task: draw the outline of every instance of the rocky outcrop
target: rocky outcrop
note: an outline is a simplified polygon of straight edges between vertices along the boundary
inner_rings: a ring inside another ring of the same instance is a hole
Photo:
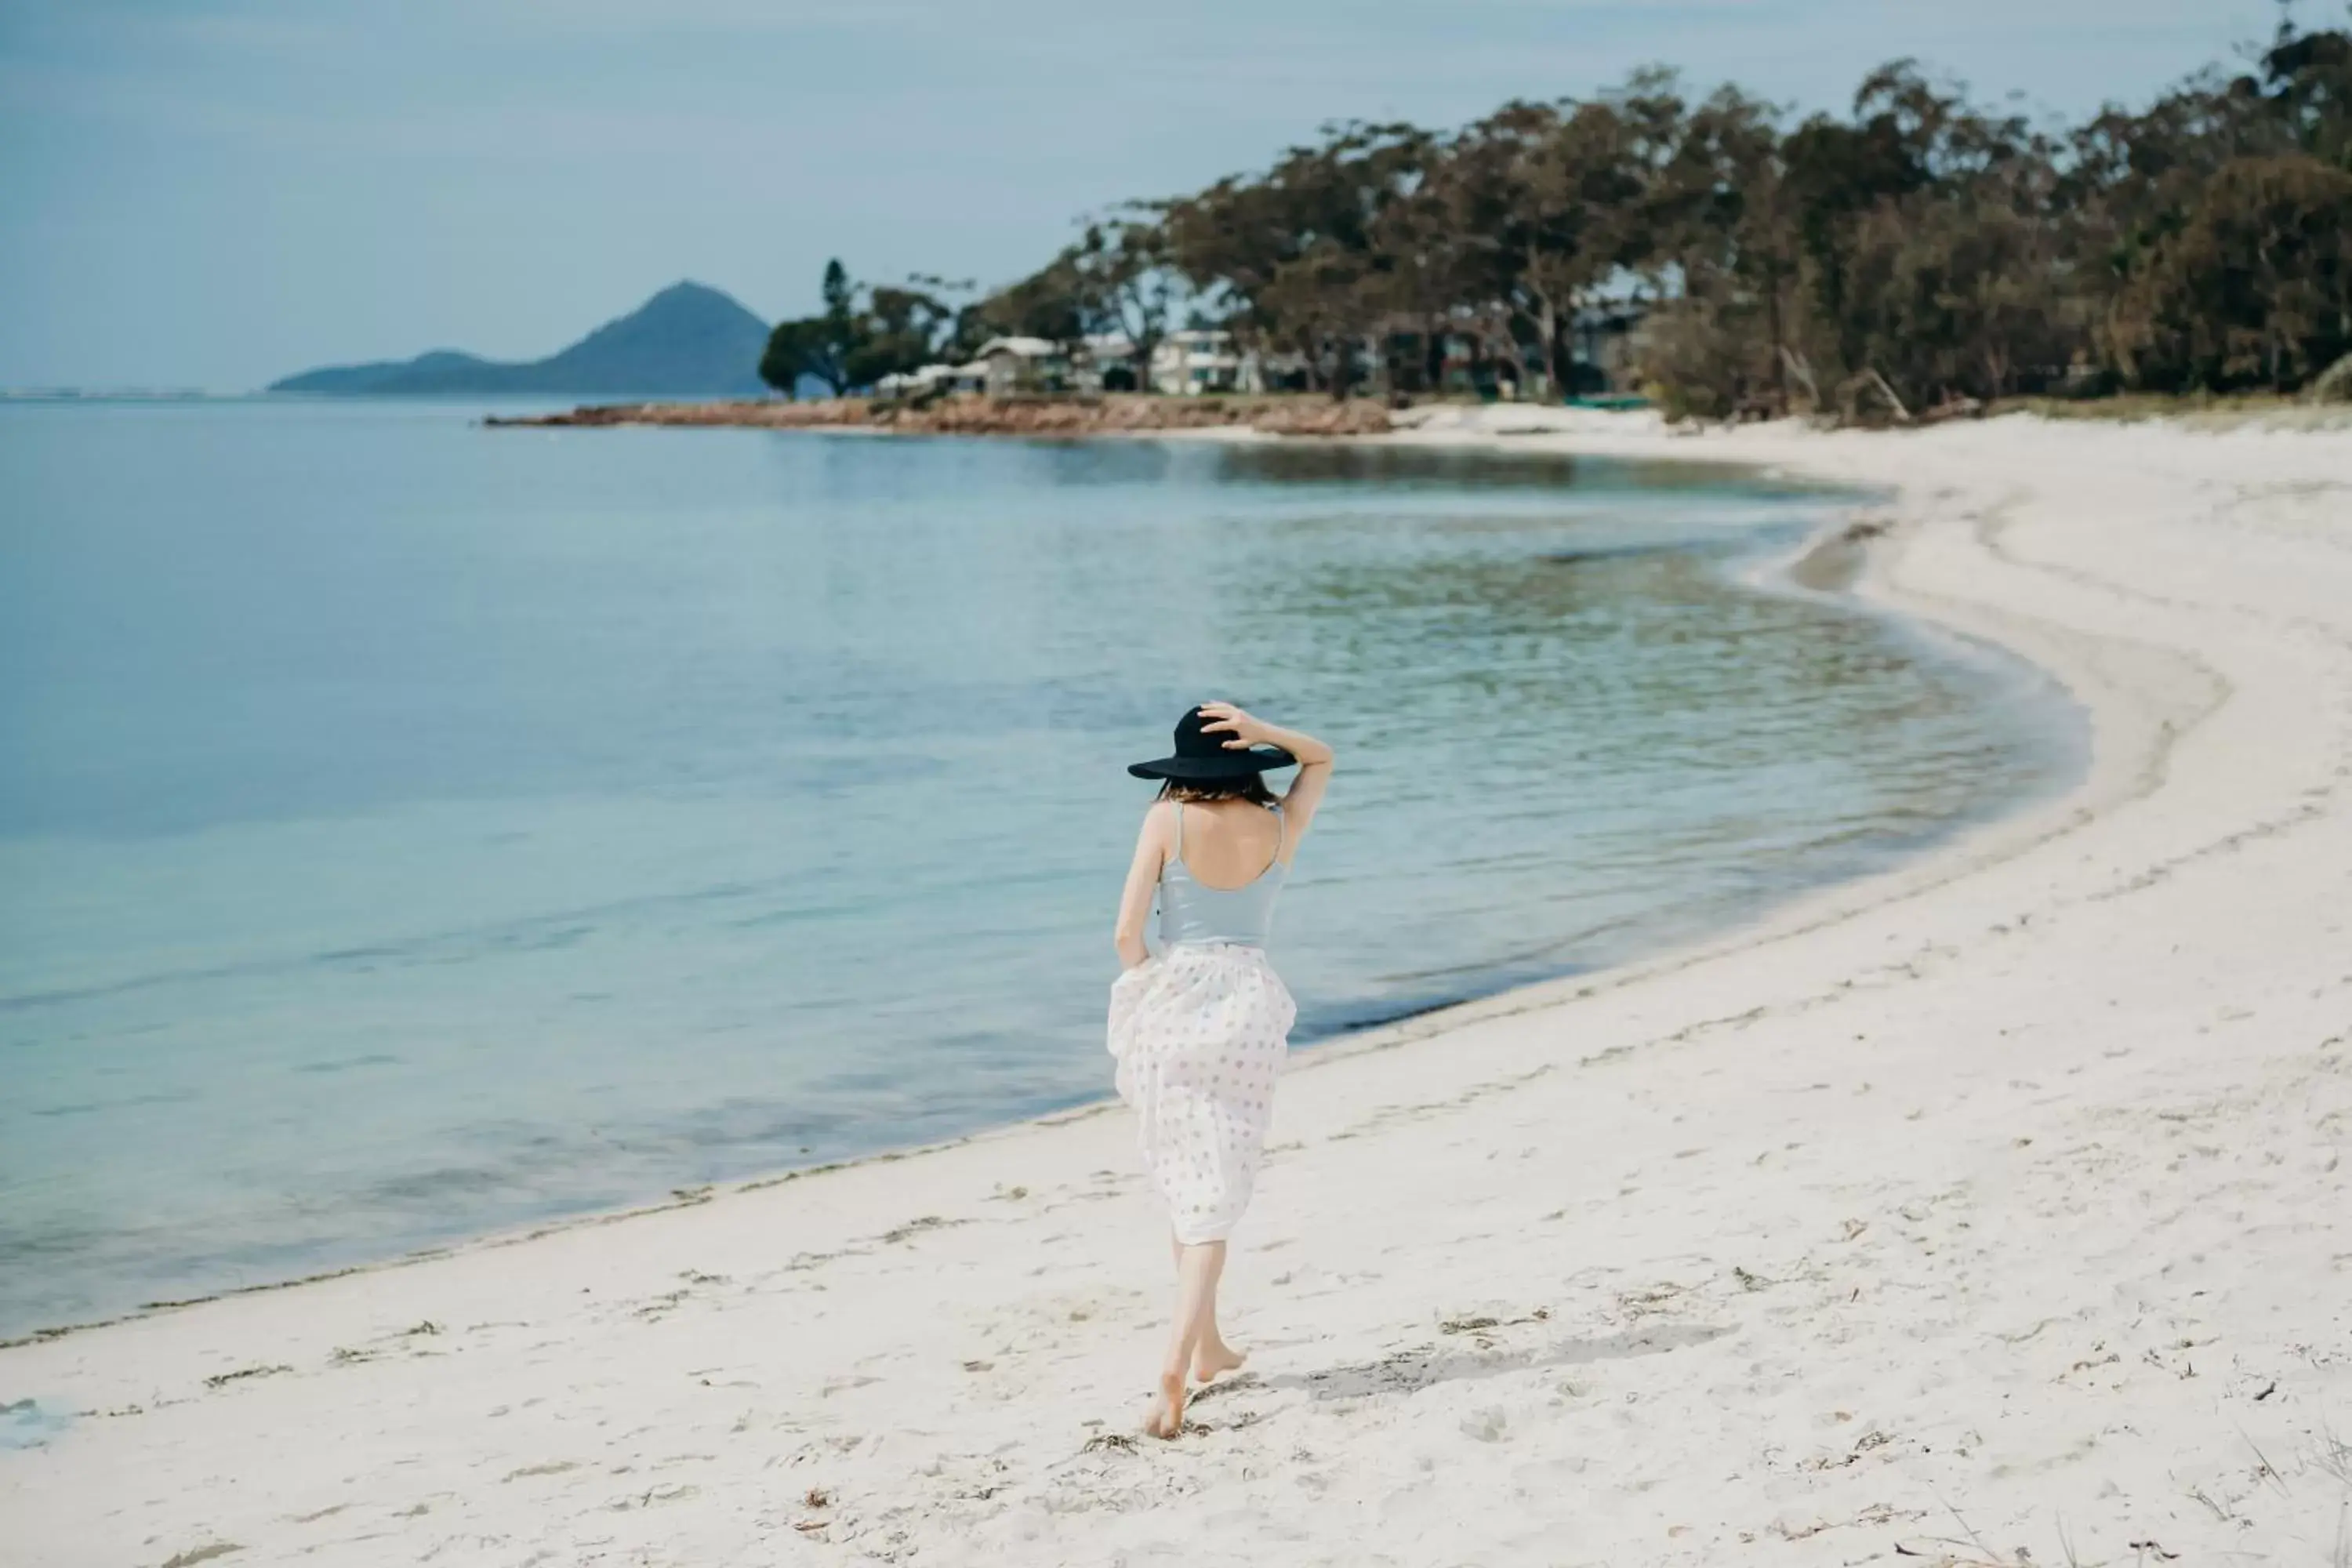
[[[488,426],[586,427],[618,426],[787,428],[855,427],[913,434],[979,434],[1036,437],[1067,437],[1242,426],[1275,436],[1349,437],[1384,434],[1391,427],[1387,411],[1374,401],[1307,396],[1269,397],[1115,395],[1097,398],[999,398],[970,395],[915,405],[855,398],[587,405],[554,415],[485,418]]]

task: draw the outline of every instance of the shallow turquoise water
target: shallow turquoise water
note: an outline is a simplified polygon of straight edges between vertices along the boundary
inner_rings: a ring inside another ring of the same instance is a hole
[[[1300,1039],[1656,949],[1916,851],[1961,823],[2062,785],[2081,765],[2074,713],[2037,674],[2005,658],[1819,596],[1745,585],[1759,561],[1802,538],[1833,498],[1688,468],[1376,450],[1131,442],[1067,445],[694,431],[485,432],[465,406],[269,404],[0,407],[0,1333],[306,1271],[547,1215],[945,1134],[1105,1093],[1100,1024],[1114,901],[1148,788],[1124,775],[1192,700],[1226,696],[1332,738],[1343,769],[1281,910],[1276,956],[1303,1004]]]

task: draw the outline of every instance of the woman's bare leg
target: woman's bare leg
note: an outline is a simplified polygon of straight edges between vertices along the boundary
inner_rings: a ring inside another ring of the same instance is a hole
[[[1193,1351],[1191,1364],[1191,1376],[1195,1383],[1207,1384],[1222,1374],[1240,1368],[1246,1360],[1246,1353],[1233,1347],[1223,1339],[1217,1318],[1216,1285],[1213,1282],[1202,1334]],[[1220,1258],[1220,1276],[1223,1259]]]
[[[1216,1287],[1224,1262],[1225,1243],[1217,1241],[1180,1247],[1177,1258],[1178,1297],[1171,1340],[1160,1378],[1159,1395],[1144,1426],[1151,1436],[1172,1439],[1182,1428],[1189,1373],[1210,1329]]]
[[[1224,1373],[1239,1369],[1246,1361],[1246,1352],[1234,1348],[1223,1339],[1217,1318],[1217,1291],[1213,1286],[1209,1300],[1206,1325],[1192,1358],[1191,1373],[1193,1382],[1206,1384]],[[1185,1246],[1171,1232],[1171,1261],[1181,1269]]]

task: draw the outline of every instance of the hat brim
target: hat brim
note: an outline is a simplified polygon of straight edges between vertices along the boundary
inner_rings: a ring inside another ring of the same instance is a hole
[[[1138,778],[1210,782],[1231,780],[1295,765],[1297,758],[1280,748],[1267,747],[1234,751],[1202,756],[1171,756],[1128,765],[1129,773]]]

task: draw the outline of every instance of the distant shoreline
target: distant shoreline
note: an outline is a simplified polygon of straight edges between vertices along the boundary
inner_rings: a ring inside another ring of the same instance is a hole
[[[581,405],[566,412],[522,416],[485,416],[481,424],[491,428],[657,426],[793,429],[855,429],[905,434],[1076,436],[1184,430],[1247,428],[1273,436],[1336,437],[1383,435],[1393,427],[1386,408],[1368,399],[1334,400],[1318,396],[1210,395],[1187,397],[1113,395],[1098,397],[997,397],[975,395],[948,397],[919,405],[861,398],[630,403]]]

